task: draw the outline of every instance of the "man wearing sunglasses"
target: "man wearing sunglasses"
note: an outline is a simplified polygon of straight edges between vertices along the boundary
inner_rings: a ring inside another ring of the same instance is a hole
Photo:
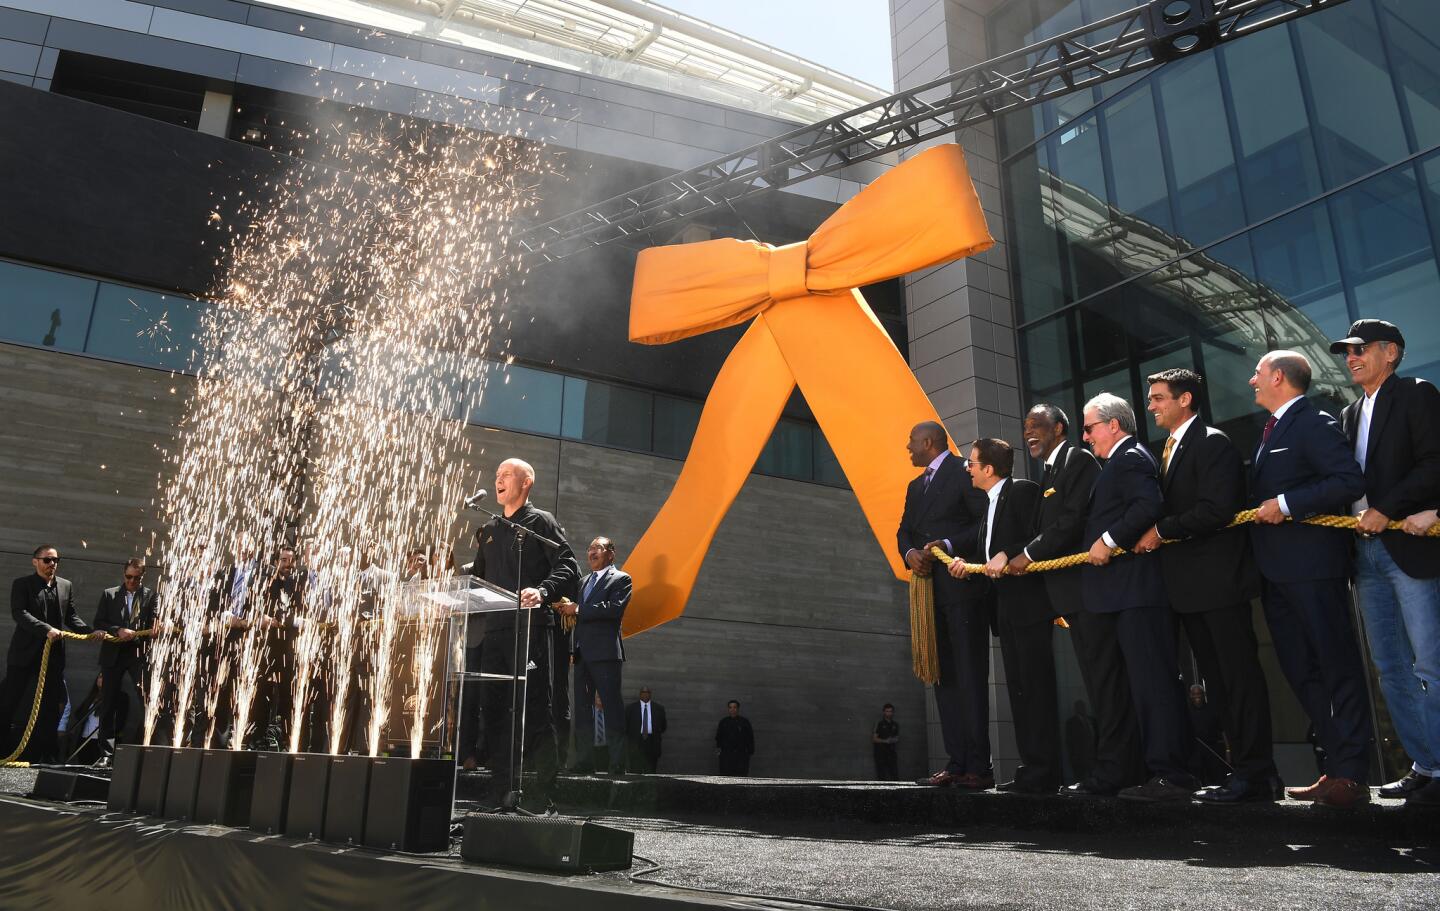
[[[32,556],[33,573],[15,580],[12,585],[11,610],[16,626],[7,655],[7,678],[0,686],[0,727],[7,727],[0,755],[10,755],[25,730],[40,673],[43,652],[46,640],[54,640],[47,665],[41,706],[29,743],[21,760],[52,763],[58,759],[57,727],[66,699],[63,678],[65,655],[62,628],[102,639],[105,632],[94,630],[80,618],[76,610],[71,582],[56,575],[60,558],[56,546],[46,544],[36,548]]]
[[[145,655],[141,639],[136,638],[136,632],[151,629],[155,623],[156,592],[143,584],[145,560],[133,557],[125,564],[122,584],[103,591],[94,619],[94,626],[119,640],[102,644],[98,660],[101,671],[101,687],[98,714],[100,748],[103,762],[113,756],[117,710],[126,696],[121,684],[127,674],[138,693],[144,687]],[[131,717],[138,717],[138,713],[131,713]]]

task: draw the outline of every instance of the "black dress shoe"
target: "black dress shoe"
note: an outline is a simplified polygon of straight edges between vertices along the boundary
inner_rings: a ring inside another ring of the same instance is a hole
[[[1118,795],[1122,800],[1151,803],[1190,801],[1195,791],[1194,782],[1181,782],[1161,776],[1155,776],[1145,783],[1120,790]]]
[[[1035,795],[1054,795],[1057,791],[1059,786],[1055,784],[1048,785],[1017,779],[997,785],[996,790],[1002,792]]]
[[[1440,778],[1431,778],[1426,785],[1419,789],[1411,792],[1406,798],[1405,807],[1440,807]]]
[[[1081,796],[1090,797],[1113,796],[1119,792],[1120,787],[1091,778],[1081,781],[1063,788],[1062,792],[1070,796]]]
[[[1421,774],[1412,769],[1404,776],[1398,780],[1380,787],[1377,791],[1379,797],[1389,799],[1398,799],[1407,798],[1412,794],[1423,789],[1433,781],[1430,777]]]
[[[1194,798],[1204,804],[1231,804],[1247,802],[1275,802],[1284,798],[1284,783],[1276,776],[1271,776],[1261,779],[1251,780],[1232,775],[1224,786],[1208,787],[1193,793]]]

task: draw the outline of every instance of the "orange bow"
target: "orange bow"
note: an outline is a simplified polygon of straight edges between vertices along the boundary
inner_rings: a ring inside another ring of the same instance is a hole
[[[959,145],[949,144],[931,148],[884,174],[830,216],[807,241],[780,247],[729,239],[646,249],[638,257],[632,299],[630,339],[643,344],[662,344],[754,319],[720,370],[702,412],[690,452],[670,496],[624,565],[634,579],[634,594],[623,621],[629,636],[681,615],[713,535],[756,462],[797,382],[829,443],[897,577],[908,578],[908,570],[893,545],[907,485],[914,473],[903,445],[915,423],[941,420],[906,363],[856,288],[984,251],[993,244]]]

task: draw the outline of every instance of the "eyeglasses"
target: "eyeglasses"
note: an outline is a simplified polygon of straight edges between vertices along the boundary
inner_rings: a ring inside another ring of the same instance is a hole
[[[967,470],[973,466],[983,466],[991,464],[980,460],[970,459],[963,459],[963,465]]]
[[[1110,423],[1107,421],[1098,421],[1083,425],[1083,434],[1091,434],[1092,428]]]
[[[139,575],[125,574],[124,579],[128,581],[140,581],[143,579],[143,575]]]
[[[48,565],[57,564],[60,560],[59,556],[53,557],[46,556],[37,558],[40,562]]]

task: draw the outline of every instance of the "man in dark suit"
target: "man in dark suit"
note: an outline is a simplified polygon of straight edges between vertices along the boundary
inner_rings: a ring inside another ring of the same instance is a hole
[[[119,641],[107,641],[101,645],[98,661],[101,671],[101,684],[98,713],[98,737],[102,759],[108,759],[113,753],[116,730],[116,710],[127,697],[121,683],[128,674],[132,685],[143,696],[146,657],[142,640],[136,638],[137,631],[150,630],[155,624],[156,592],[143,584],[145,560],[133,557],[124,565],[122,585],[105,590],[100,598],[93,625]]]
[[[940,424],[926,421],[913,427],[907,446],[913,465],[925,470],[909,484],[897,537],[899,551],[914,573],[934,578],[934,619],[940,675],[934,691],[948,763],[925,781],[931,785],[984,789],[994,786],[988,727],[988,660],[992,605],[988,585],[969,585],[942,572],[934,573],[932,547],[938,546],[950,553],[968,553],[974,546],[979,518],[985,510],[983,495],[975,490],[961,459],[950,455],[948,435]]]
[[[1318,745],[1325,750],[1325,772],[1313,786],[1286,789],[1287,797],[1347,809],[1371,799],[1366,782],[1369,767],[1370,715],[1363,665],[1351,621],[1347,583],[1351,565],[1351,539],[1341,531],[1301,523],[1302,519],[1321,514],[1345,514],[1365,492],[1364,478],[1339,423],[1304,399],[1313,373],[1307,359],[1296,351],[1278,350],[1262,356],[1250,381],[1258,405],[1270,412],[1250,474],[1250,502],[1258,511],[1249,537],[1262,579],[1262,600],[1279,664],[1315,728]]]
[[[663,736],[667,729],[667,720],[664,706],[652,700],[652,694],[649,686],[642,686],[639,692],[639,700],[627,706],[625,718],[627,740],[629,745],[629,770],[644,773],[654,773],[658,768],[658,762],[662,752]]]
[[[1167,604],[1159,562],[1154,556],[1133,553],[1136,543],[1163,513],[1164,503],[1158,480],[1158,462],[1134,437],[1137,427],[1133,410],[1126,401],[1103,391],[1088,402],[1084,414],[1084,435],[1104,464],[1094,488],[1084,537],[1090,541],[1088,566],[1082,568],[1082,589],[1086,611],[1077,618],[1087,631],[1116,640],[1139,726],[1148,781],[1119,791],[1123,799],[1147,802],[1189,800],[1200,784],[1189,770],[1189,742],[1185,701],[1179,677],[1174,626]],[[1102,729],[1114,707],[1097,703]],[[1113,548],[1122,548],[1132,552],[1113,560]]]
[[[715,740],[718,759],[718,775],[748,777],[750,761],[756,749],[753,728],[747,717],[740,714],[740,702],[731,699],[727,704],[727,713],[717,725]]]
[[[574,681],[576,705],[592,706],[598,693],[603,712],[604,734],[611,775],[623,774],[626,725],[622,693],[623,644],[621,634],[621,622],[632,595],[632,578],[614,565],[616,554],[613,542],[605,537],[596,537],[589,545],[586,556],[592,572],[581,582],[579,602],[560,607],[561,612],[575,616],[574,641]],[[575,771],[587,774],[595,771],[594,747],[595,731],[594,712],[575,712]]]
[[[1352,506],[1357,519],[1355,594],[1362,613],[1371,654],[1395,731],[1413,763],[1405,777],[1378,790],[1381,796],[1419,805],[1440,806],[1440,641],[1440,540],[1385,531],[1388,522],[1413,515],[1440,499],[1440,392],[1426,380],[1395,375],[1404,355],[1404,338],[1397,326],[1381,320],[1368,319],[1354,322],[1347,337],[1331,344],[1331,351],[1345,356],[1345,364],[1363,394],[1342,412],[1343,429],[1365,477],[1365,495]]]
[[[1011,478],[1015,453],[1009,444],[999,439],[977,439],[972,445],[967,466],[974,486],[987,494],[987,507],[973,551],[964,558],[982,565],[995,591],[999,635],[1020,763],[1013,779],[998,786],[1001,791],[1052,795],[1061,785],[1058,707],[1052,641],[1054,613],[1041,575],[1006,575],[1012,554],[1018,555],[1033,538],[1042,489],[1032,481]],[[965,560],[957,560],[949,566],[950,576],[966,579]]]
[[[508,459],[497,466],[494,487],[495,499],[509,521],[558,543],[558,549],[528,537],[521,551],[513,527],[493,518],[476,531],[477,551],[472,571],[475,576],[508,589],[520,585],[519,595],[529,629],[521,632],[521,641],[529,640],[529,654],[515,661],[516,620],[513,611],[494,612],[487,617],[481,660],[481,672],[526,677],[523,752],[537,776],[531,796],[537,805],[545,806],[556,775],[558,759],[551,705],[552,667],[552,637],[549,631],[556,619],[552,606],[574,590],[579,567],[556,517],[528,502],[535,478],[534,469],[521,459]],[[488,684],[481,689],[481,712],[492,773],[490,789],[481,802],[493,807],[506,799],[521,743],[511,741],[512,684]]]
[[[66,700],[64,682],[65,650],[61,628],[103,639],[105,632],[91,629],[77,614],[71,582],[56,575],[60,558],[56,546],[45,544],[35,549],[32,557],[33,573],[16,579],[12,584],[11,611],[15,626],[7,655],[7,677],[0,685],[0,725],[11,725],[0,749],[0,755],[9,755],[23,736],[40,678],[42,657],[47,640],[53,640],[46,669],[39,713],[28,744],[21,758],[29,761],[50,762],[58,760],[57,728]]]
[[[1143,780],[1140,738],[1117,639],[1088,621],[1083,602],[1080,567],[1044,573],[1045,588],[1054,611],[1069,620],[1072,643],[1091,705],[1096,707],[1095,741],[1088,773],[1066,789],[1066,793],[1087,796],[1113,795],[1122,788]],[[1042,461],[1041,497],[1036,534],[1022,552],[1011,559],[1010,573],[1023,573],[1032,561],[1053,559],[1086,550],[1091,542],[1083,537],[1093,488],[1101,469],[1093,453],[1068,441],[1069,419],[1056,405],[1039,404],[1031,408],[1025,420],[1026,443],[1031,456]]]
[[[1251,602],[1259,593],[1259,581],[1244,527],[1226,528],[1245,504],[1244,469],[1242,454],[1221,430],[1208,426],[1198,417],[1202,380],[1196,372],[1178,367],[1149,376],[1148,408],[1158,427],[1169,432],[1160,461],[1165,513],[1136,544],[1137,553],[1155,552],[1162,539],[1173,542],[1158,551],[1169,604],[1181,623],[1204,680],[1205,704],[1214,710],[1230,739],[1233,769],[1223,787],[1210,787],[1194,795],[1203,802],[1274,801],[1284,796],[1274,760],[1268,691],[1258,655]]]

